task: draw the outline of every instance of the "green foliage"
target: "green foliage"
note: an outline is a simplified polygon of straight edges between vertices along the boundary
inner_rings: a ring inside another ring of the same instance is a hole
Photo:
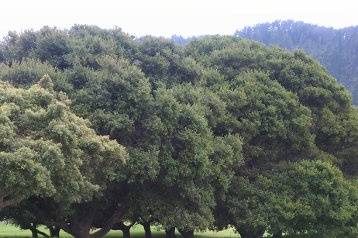
[[[0,76],[1,80],[6,81],[10,83],[15,86],[29,87],[38,82],[38,81],[42,76],[47,74],[52,78],[60,78],[59,74],[51,65],[46,63],[42,63],[38,60],[30,59],[25,59],[20,62],[18,61],[13,62],[10,66],[5,64],[0,64]]]
[[[328,234],[334,231],[343,233],[348,230],[354,229],[357,223],[357,212],[358,192],[356,183],[347,181],[339,170],[330,163],[322,161],[304,161],[291,165],[285,170],[271,176],[271,180],[267,188],[266,195],[268,203],[266,207],[272,214],[269,218],[269,223],[272,230],[278,229],[291,233],[299,233],[306,232],[316,234]]]
[[[357,220],[357,188],[356,183],[347,181],[339,170],[329,162],[319,161],[309,161],[304,161],[290,164],[273,172],[260,176],[253,181],[244,176],[236,177],[233,181],[232,187],[226,199],[227,206],[226,215],[228,220],[240,231],[250,226],[253,231],[261,227],[266,227],[271,233],[283,232],[287,234],[314,234],[322,236],[329,236],[335,233],[338,235],[349,234],[356,228]]]
[[[1,81],[0,93],[1,131],[3,135],[1,141],[1,186],[1,199],[4,204],[15,205],[10,201],[18,202],[31,196],[50,197],[61,203],[66,201],[69,205],[74,202],[89,200],[97,196],[99,192],[103,191],[107,183],[121,179],[121,168],[126,156],[124,148],[105,137],[98,136],[88,126],[88,122],[76,116],[69,110],[67,98],[63,95],[56,95],[50,91],[39,85],[51,85],[48,78],[44,77],[40,82],[26,90],[14,87]],[[101,166],[100,172],[92,169]]]
[[[237,133],[243,137],[244,165],[238,168],[229,190],[225,196],[220,197],[215,213],[217,218],[216,224],[219,228],[229,224],[236,226],[241,235],[245,236],[251,233],[256,234],[258,238],[264,230],[268,228],[267,218],[274,215],[269,212],[262,197],[267,192],[260,188],[260,183],[257,178],[271,173],[279,168],[286,168],[286,164],[291,161],[304,160],[308,158],[322,158],[329,154],[330,160],[355,167],[356,161],[354,153],[356,124],[352,117],[354,109],[351,105],[350,98],[344,89],[340,86],[314,61],[300,52],[290,53],[274,48],[266,48],[256,43],[234,39],[222,48],[215,48],[206,51],[196,58],[205,65],[216,68],[216,72],[205,75],[205,82],[225,103],[228,115],[224,121],[220,123],[214,131]],[[189,53],[195,55],[195,48],[202,49],[202,45],[220,45],[221,40],[213,37],[202,40],[193,41],[188,45]],[[346,170],[347,175],[351,174],[352,170]],[[345,150],[350,156],[343,155]],[[351,136],[347,136],[349,130]],[[222,76],[218,76],[218,71]]]
[[[3,201],[13,201],[7,193],[15,194],[16,208],[8,207],[2,211],[17,222],[56,225],[79,238],[101,238],[115,223],[122,222],[153,224],[169,229],[174,227],[189,234],[194,230],[215,229],[234,226],[243,237],[260,237],[267,231],[278,233],[321,232],[325,230],[352,229],[356,223],[355,211],[358,136],[357,111],[352,105],[350,94],[315,61],[300,51],[292,53],[234,37],[211,36],[194,39],[186,46],[178,46],[163,38],[145,37],[136,39],[123,33],[120,29],[104,30],[97,27],[76,25],[69,30],[46,28],[36,32],[29,31],[19,35],[12,33],[0,44],[0,74],[2,90],[0,96],[0,167],[7,172],[0,175]],[[100,229],[90,235],[92,227]]]

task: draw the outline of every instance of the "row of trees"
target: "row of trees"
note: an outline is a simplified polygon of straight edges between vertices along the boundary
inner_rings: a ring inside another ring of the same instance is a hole
[[[89,26],[75,26],[68,30],[45,28],[37,32],[27,31],[21,34],[10,33],[0,45],[0,169],[0,216],[38,234],[38,225],[46,225],[55,237],[61,228],[77,238],[101,238],[111,229],[121,230],[128,237],[131,226],[136,223],[144,225],[147,238],[151,237],[150,224],[165,228],[168,238],[175,236],[175,228],[185,237],[192,238],[195,230],[236,228],[242,238],[261,237],[267,232],[278,238],[284,234],[355,234],[357,230],[358,112],[353,106],[350,94],[316,62],[301,52],[290,52],[231,37],[213,36],[195,40],[183,48],[161,38],[145,37],[137,39],[123,33],[120,29],[106,30]]]

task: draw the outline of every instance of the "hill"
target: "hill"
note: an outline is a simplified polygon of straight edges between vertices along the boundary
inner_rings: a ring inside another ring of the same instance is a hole
[[[269,45],[274,45],[291,50],[302,49],[318,60],[325,66],[327,70],[351,92],[353,96],[353,103],[358,106],[358,26],[339,29],[330,28],[289,20],[287,21],[276,21],[272,23],[265,23],[256,25],[253,27],[246,27],[242,30],[235,33],[236,36],[254,40]]]

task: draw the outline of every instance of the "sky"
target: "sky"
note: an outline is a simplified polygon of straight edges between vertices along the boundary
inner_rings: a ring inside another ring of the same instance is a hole
[[[75,24],[84,24],[95,25],[105,28],[121,27],[127,33],[137,36],[149,35],[162,36],[181,35],[186,37],[195,35],[218,34],[233,34],[237,29],[241,29],[245,26],[250,26],[260,23],[273,21],[279,19],[292,19],[329,27],[340,28],[354,25],[358,25],[358,0],[352,0],[240,0],[99,0],[6,0],[1,2],[0,13],[0,37],[5,36],[10,30],[19,32],[29,29],[37,30],[46,25],[51,27],[55,26],[61,29],[68,28]]]

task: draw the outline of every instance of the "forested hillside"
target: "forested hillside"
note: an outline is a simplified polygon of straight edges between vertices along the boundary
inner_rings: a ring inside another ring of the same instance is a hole
[[[316,61],[301,51],[292,52],[232,36],[214,36],[195,39],[183,47],[163,38],[149,37],[135,38],[118,29],[106,30],[94,26],[76,25],[69,30],[61,30],[46,27],[38,31],[27,31],[21,34],[11,33],[0,43],[0,219],[12,222],[36,235],[39,227],[47,227],[51,236],[58,236],[60,228],[76,238],[103,238],[111,229],[122,230],[125,237],[129,238],[131,228],[135,223],[144,226],[146,238],[151,238],[151,225],[165,229],[167,238],[174,238],[176,229],[185,238],[194,238],[194,231],[220,230],[233,226],[242,238],[261,238],[265,234],[275,237],[306,234],[315,237],[357,237],[358,211],[358,109],[354,107],[348,91],[340,84]]]
[[[247,27],[242,30],[235,33],[235,35],[245,38],[250,39],[264,43],[268,45],[276,45],[291,50],[302,49],[311,55],[327,68],[330,73],[348,89],[353,95],[354,104],[358,105],[358,26],[339,29],[328,28],[294,21],[276,21],[272,23],[259,24],[253,27]]]

